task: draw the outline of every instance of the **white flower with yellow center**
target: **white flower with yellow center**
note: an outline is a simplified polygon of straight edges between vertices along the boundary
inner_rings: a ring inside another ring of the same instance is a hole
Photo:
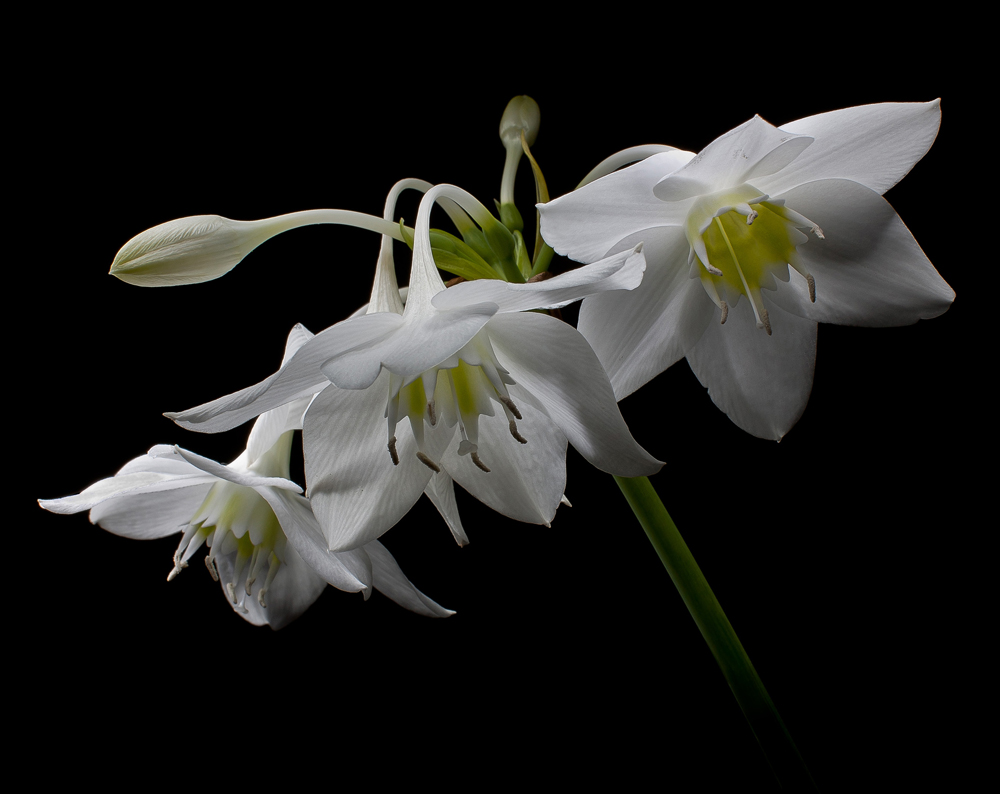
[[[650,475],[662,465],[636,444],[618,410],[610,384],[588,342],[571,326],[532,309],[557,307],[606,290],[634,289],[641,281],[644,264],[640,245],[584,268],[540,282],[517,285],[490,278],[462,283],[446,290],[433,259],[429,238],[429,210],[435,201],[455,201],[487,231],[496,221],[468,192],[440,184],[427,192],[418,211],[408,298],[403,309],[390,268],[379,267],[369,312],[324,330],[302,348],[281,371],[258,385],[171,417],[187,428],[209,432],[224,430],[307,392],[319,391],[303,421],[309,497],[332,550],[350,549],[375,539],[401,519],[434,479],[444,473],[486,504],[517,520],[548,525],[564,495],[566,440],[596,467],[624,476]]]
[[[366,599],[374,587],[408,609],[430,616],[452,615],[419,591],[406,578],[388,551],[376,541],[343,553],[330,553],[308,501],[300,495],[302,489],[288,479],[292,437],[308,404],[309,398],[295,401],[260,416],[251,433],[246,450],[231,464],[225,466],[174,446],[159,445],[126,464],[115,476],[98,482],[76,495],[54,500],[38,500],[43,508],[58,513],[90,512],[90,520],[115,534],[138,539],[153,539],[183,532],[167,581],[174,579],[203,545],[209,548],[204,561],[236,612],[251,623],[279,629],[303,613],[329,584],[349,592],[363,591]],[[284,357],[286,361],[312,335],[298,325],[289,337]]]
[[[757,117],[715,140],[697,155],[668,147],[644,148],[635,155],[649,158],[540,207],[543,236],[558,252],[587,263],[642,242],[648,265],[642,285],[632,292],[607,293],[585,299],[578,326],[601,360],[620,400],[684,356],[716,404],[740,427],[759,437],[780,439],[801,416],[811,391],[818,322],[873,326],[905,325],[944,313],[955,298],[890,205],[881,196],[910,170],[932,145],[941,119],[938,101],[922,104],[884,104],[850,108],[805,118],[777,128]],[[603,173],[629,160],[626,152],[610,159]]]

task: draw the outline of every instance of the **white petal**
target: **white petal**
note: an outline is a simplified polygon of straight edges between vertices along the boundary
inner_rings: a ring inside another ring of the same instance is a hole
[[[785,312],[772,304],[768,305],[772,336],[756,328],[756,322],[748,299],[744,295],[735,307],[730,307],[726,324],[710,323],[698,344],[686,354],[689,364],[715,404],[745,431],[762,438],[778,440],[788,432],[804,411],[811,390],[816,352],[816,323]],[[765,303],[770,293],[764,291]]]
[[[151,539],[168,536],[184,529],[203,502],[215,481],[211,480],[192,487],[153,493],[132,493],[105,501],[93,508],[89,516],[90,521],[115,534],[134,539]]]
[[[512,435],[502,410],[492,417],[480,417],[478,455],[490,471],[482,472],[472,461],[469,455],[457,455],[457,445],[451,444],[444,454],[442,462],[449,473],[464,489],[491,508],[515,520],[548,526],[552,520],[566,487],[566,437],[538,402],[517,385],[509,386],[510,396],[522,415],[522,419],[517,421],[518,431],[528,444],[520,444]]]
[[[275,374],[254,385],[204,404],[181,412],[170,412],[163,414],[183,427],[200,432],[216,433],[233,428],[267,411],[272,410],[295,400],[311,396],[326,387],[329,382],[321,371],[322,364],[337,350],[342,350],[345,340],[342,323],[329,328],[302,344]],[[372,332],[377,330],[369,322],[361,330]]]
[[[177,453],[194,466],[216,478],[224,480],[240,485],[257,489],[267,487],[286,489],[298,493],[302,493],[302,488],[292,481],[279,477],[267,477],[258,475],[251,472],[230,467],[178,447],[175,447]]]
[[[354,574],[355,564],[328,550],[321,528],[312,511],[309,501],[300,495],[278,488],[256,488],[257,492],[265,499],[274,511],[288,540],[309,567],[329,584],[343,591],[356,592],[363,590],[371,584],[371,574],[358,576]]]
[[[93,484],[79,494],[51,500],[39,500],[39,504],[45,509],[55,513],[70,514],[89,510],[110,499],[120,498],[127,495],[149,494],[177,490],[214,482],[216,478],[198,471],[195,467],[189,465],[187,473],[181,474],[130,469],[127,473],[104,479]],[[132,464],[141,459],[135,459]]]
[[[754,118],[718,138],[701,151],[692,161],[655,185],[654,194],[665,202],[683,202],[698,195],[731,188],[758,179],[786,168],[813,142],[810,136],[793,136],[756,116]]]
[[[323,529],[329,548],[338,551],[355,548],[377,538],[402,518],[422,494],[433,472],[416,458],[416,444],[405,418],[396,428],[399,465],[393,465],[387,446],[387,424],[384,414],[388,392],[389,375],[384,371],[370,388],[362,391],[328,388],[315,399],[306,415],[303,437],[308,493],[315,514]],[[427,433],[428,455],[439,460],[441,448],[434,438],[441,434]]]
[[[233,567],[234,555],[221,555],[216,558],[223,594],[236,613],[254,625],[269,625],[274,631],[282,628],[299,616],[311,606],[326,588],[326,582],[303,561],[293,547],[287,546],[285,552],[285,560],[281,565],[265,596],[266,608],[262,608],[256,599],[266,577],[261,576],[252,588],[252,594],[243,598],[243,585],[237,586],[237,597],[242,599],[242,608],[232,603],[227,591],[227,584],[233,580]]]
[[[284,433],[302,428],[304,413],[313,398],[312,396],[291,402],[261,414],[257,419],[252,428],[247,442],[246,455],[246,466],[250,465],[273,447]]]
[[[635,165],[604,177],[573,192],[538,207],[541,218],[541,228],[543,239],[559,253],[579,261],[594,262],[601,259],[624,237],[651,227],[683,224],[686,210],[675,212],[654,197],[652,186],[693,157],[693,153],[677,150],[653,156]]]
[[[570,326],[549,316],[535,313],[497,314],[486,326],[499,359],[517,383],[537,398],[577,451],[599,469],[621,476],[640,476],[655,473],[663,466],[634,441],[617,406],[610,383],[596,356],[582,335]]]
[[[697,342],[716,310],[697,278],[690,278],[687,257],[689,247],[683,229],[678,226],[645,230],[643,251],[647,256],[647,271],[640,286],[632,292],[614,292],[587,298],[581,306],[578,329],[591,345],[608,375],[617,399],[622,399],[685,356],[687,350]]]
[[[468,544],[469,540],[463,528],[457,506],[452,478],[445,470],[432,475],[424,492],[437,509],[440,514],[447,524],[455,540],[460,547]]]
[[[364,549],[372,559],[374,572],[374,587],[400,605],[417,613],[431,617],[446,617],[452,615],[454,611],[445,609],[418,590],[403,573],[394,558],[382,544],[376,541],[364,545]]]
[[[343,389],[363,389],[371,386],[383,366],[395,373],[405,377],[418,375],[432,368],[458,351],[476,334],[497,310],[496,303],[482,303],[473,305],[463,305],[451,310],[439,311],[428,306],[428,310],[403,318],[391,314],[383,315],[373,314],[347,321],[344,325],[382,316],[395,317],[399,324],[393,331],[367,344],[332,357],[323,364],[322,373],[333,383]]]
[[[857,182],[881,194],[893,186],[926,154],[936,137],[940,123],[940,99],[928,103],[876,104],[843,109],[804,118],[782,126],[785,131],[815,137],[815,142],[803,154],[771,178],[754,181],[755,185],[773,196],[812,180],[844,178]]]
[[[767,294],[774,303],[792,312],[819,322],[866,326],[899,326],[938,316],[948,309],[955,297],[954,292],[937,272],[895,211],[877,192],[849,180],[822,180],[803,185],[784,194],[786,205],[818,224],[824,230],[825,239],[811,238],[797,250],[803,263],[815,280],[816,303],[811,303],[805,279],[793,272],[790,282]]]
[[[591,295],[609,291],[633,290],[641,283],[645,264],[641,243],[625,251],[612,255],[592,264],[581,267],[539,282],[520,284],[509,283],[498,279],[483,279],[461,283],[436,294],[431,302],[438,309],[449,309],[477,303],[490,302],[496,304],[501,312],[514,312],[542,308],[557,308]]]

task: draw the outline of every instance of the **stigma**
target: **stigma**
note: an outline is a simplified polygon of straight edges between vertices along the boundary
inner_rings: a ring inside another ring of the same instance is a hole
[[[771,324],[760,293],[762,289],[777,289],[775,279],[788,282],[790,267],[805,278],[811,302],[815,302],[816,290],[814,278],[805,267],[796,249],[810,240],[804,229],[819,239],[826,239],[818,224],[784,206],[784,200],[773,200],[748,183],[735,188],[699,196],[687,214],[685,233],[690,246],[688,260],[692,277],[697,274],[707,295],[721,310],[721,323],[725,323],[730,309],[744,296],[749,299],[758,328],[771,335]]]
[[[388,432],[388,450],[394,466],[399,464],[395,432],[399,421],[405,416],[408,420],[417,445],[416,458],[434,472],[440,472],[440,466],[427,453],[425,443],[425,429],[436,427],[440,421],[448,428],[457,427],[459,436],[457,452],[461,456],[468,455],[475,466],[487,474],[491,470],[479,455],[479,417],[495,417],[497,405],[505,415],[511,437],[518,443],[528,443],[518,430],[516,422],[522,419],[520,411],[511,398],[507,387],[515,383],[506,369],[498,362],[487,335],[481,331],[459,351],[432,369],[408,380],[390,371],[389,392],[385,414]]]

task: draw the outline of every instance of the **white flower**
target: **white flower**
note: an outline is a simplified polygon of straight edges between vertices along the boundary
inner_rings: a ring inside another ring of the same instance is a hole
[[[288,480],[291,439],[309,399],[293,402],[260,416],[251,433],[246,450],[228,467],[174,446],[159,445],[126,464],[114,477],[101,480],[73,497],[38,501],[43,508],[58,513],[75,513],[90,509],[90,520],[115,534],[138,539],[160,538],[183,531],[168,581],[178,574],[202,545],[210,547],[205,562],[212,576],[220,581],[232,608],[251,623],[279,629],[299,616],[317,599],[327,584],[349,592],[363,591],[367,600],[373,586],[407,608],[432,617],[452,615],[420,592],[406,578],[389,552],[377,541],[344,553],[329,552],[320,528],[300,487]],[[312,335],[297,325],[288,338],[285,361]]]
[[[940,123],[939,101],[922,104],[886,104],[849,108],[802,119],[777,128],[757,117],[717,139],[698,154],[676,150],[660,153],[540,207],[543,237],[559,252],[585,263],[643,242],[649,269],[639,289],[590,297],[581,306],[579,329],[593,346],[620,400],[684,356],[716,404],[740,427],[763,438],[780,439],[801,416],[811,391],[818,322],[873,326],[905,325],[944,313],[955,297],[882,194],[900,180],[930,148]]]
[[[577,271],[536,283],[512,284],[497,280],[468,281],[446,290],[434,264],[429,241],[429,210],[435,200],[453,199],[486,229],[495,221],[469,193],[441,184],[426,193],[418,214],[408,298],[403,313],[391,310],[394,280],[380,267],[369,313],[337,324],[314,337],[272,378],[235,394],[169,417],[186,427],[211,432],[230,428],[267,409],[320,390],[305,416],[303,433],[309,496],[331,549],[349,549],[373,540],[399,521],[438,474],[447,474],[486,504],[517,520],[549,524],[561,500],[565,484],[565,451],[567,440],[596,467],[624,476],[650,475],[662,466],[634,442],[617,408],[611,386],[590,346],[575,329],[549,316],[527,310],[560,306],[602,290],[633,289],[641,280],[644,264],[639,246]]]

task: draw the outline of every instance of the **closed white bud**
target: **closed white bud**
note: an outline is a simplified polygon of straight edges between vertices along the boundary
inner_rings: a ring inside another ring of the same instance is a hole
[[[139,234],[124,245],[116,256],[110,270],[111,274],[130,284],[153,287],[200,283],[218,278],[236,266],[244,257],[272,234],[261,222],[231,220],[217,215],[202,215],[182,218],[158,225]]]
[[[540,125],[540,109],[537,103],[530,96],[523,95],[514,98],[509,102],[503,114],[500,125],[499,134],[505,146],[509,147],[513,145],[520,147],[520,137],[523,129],[526,142],[529,146],[533,145],[538,133]]]

